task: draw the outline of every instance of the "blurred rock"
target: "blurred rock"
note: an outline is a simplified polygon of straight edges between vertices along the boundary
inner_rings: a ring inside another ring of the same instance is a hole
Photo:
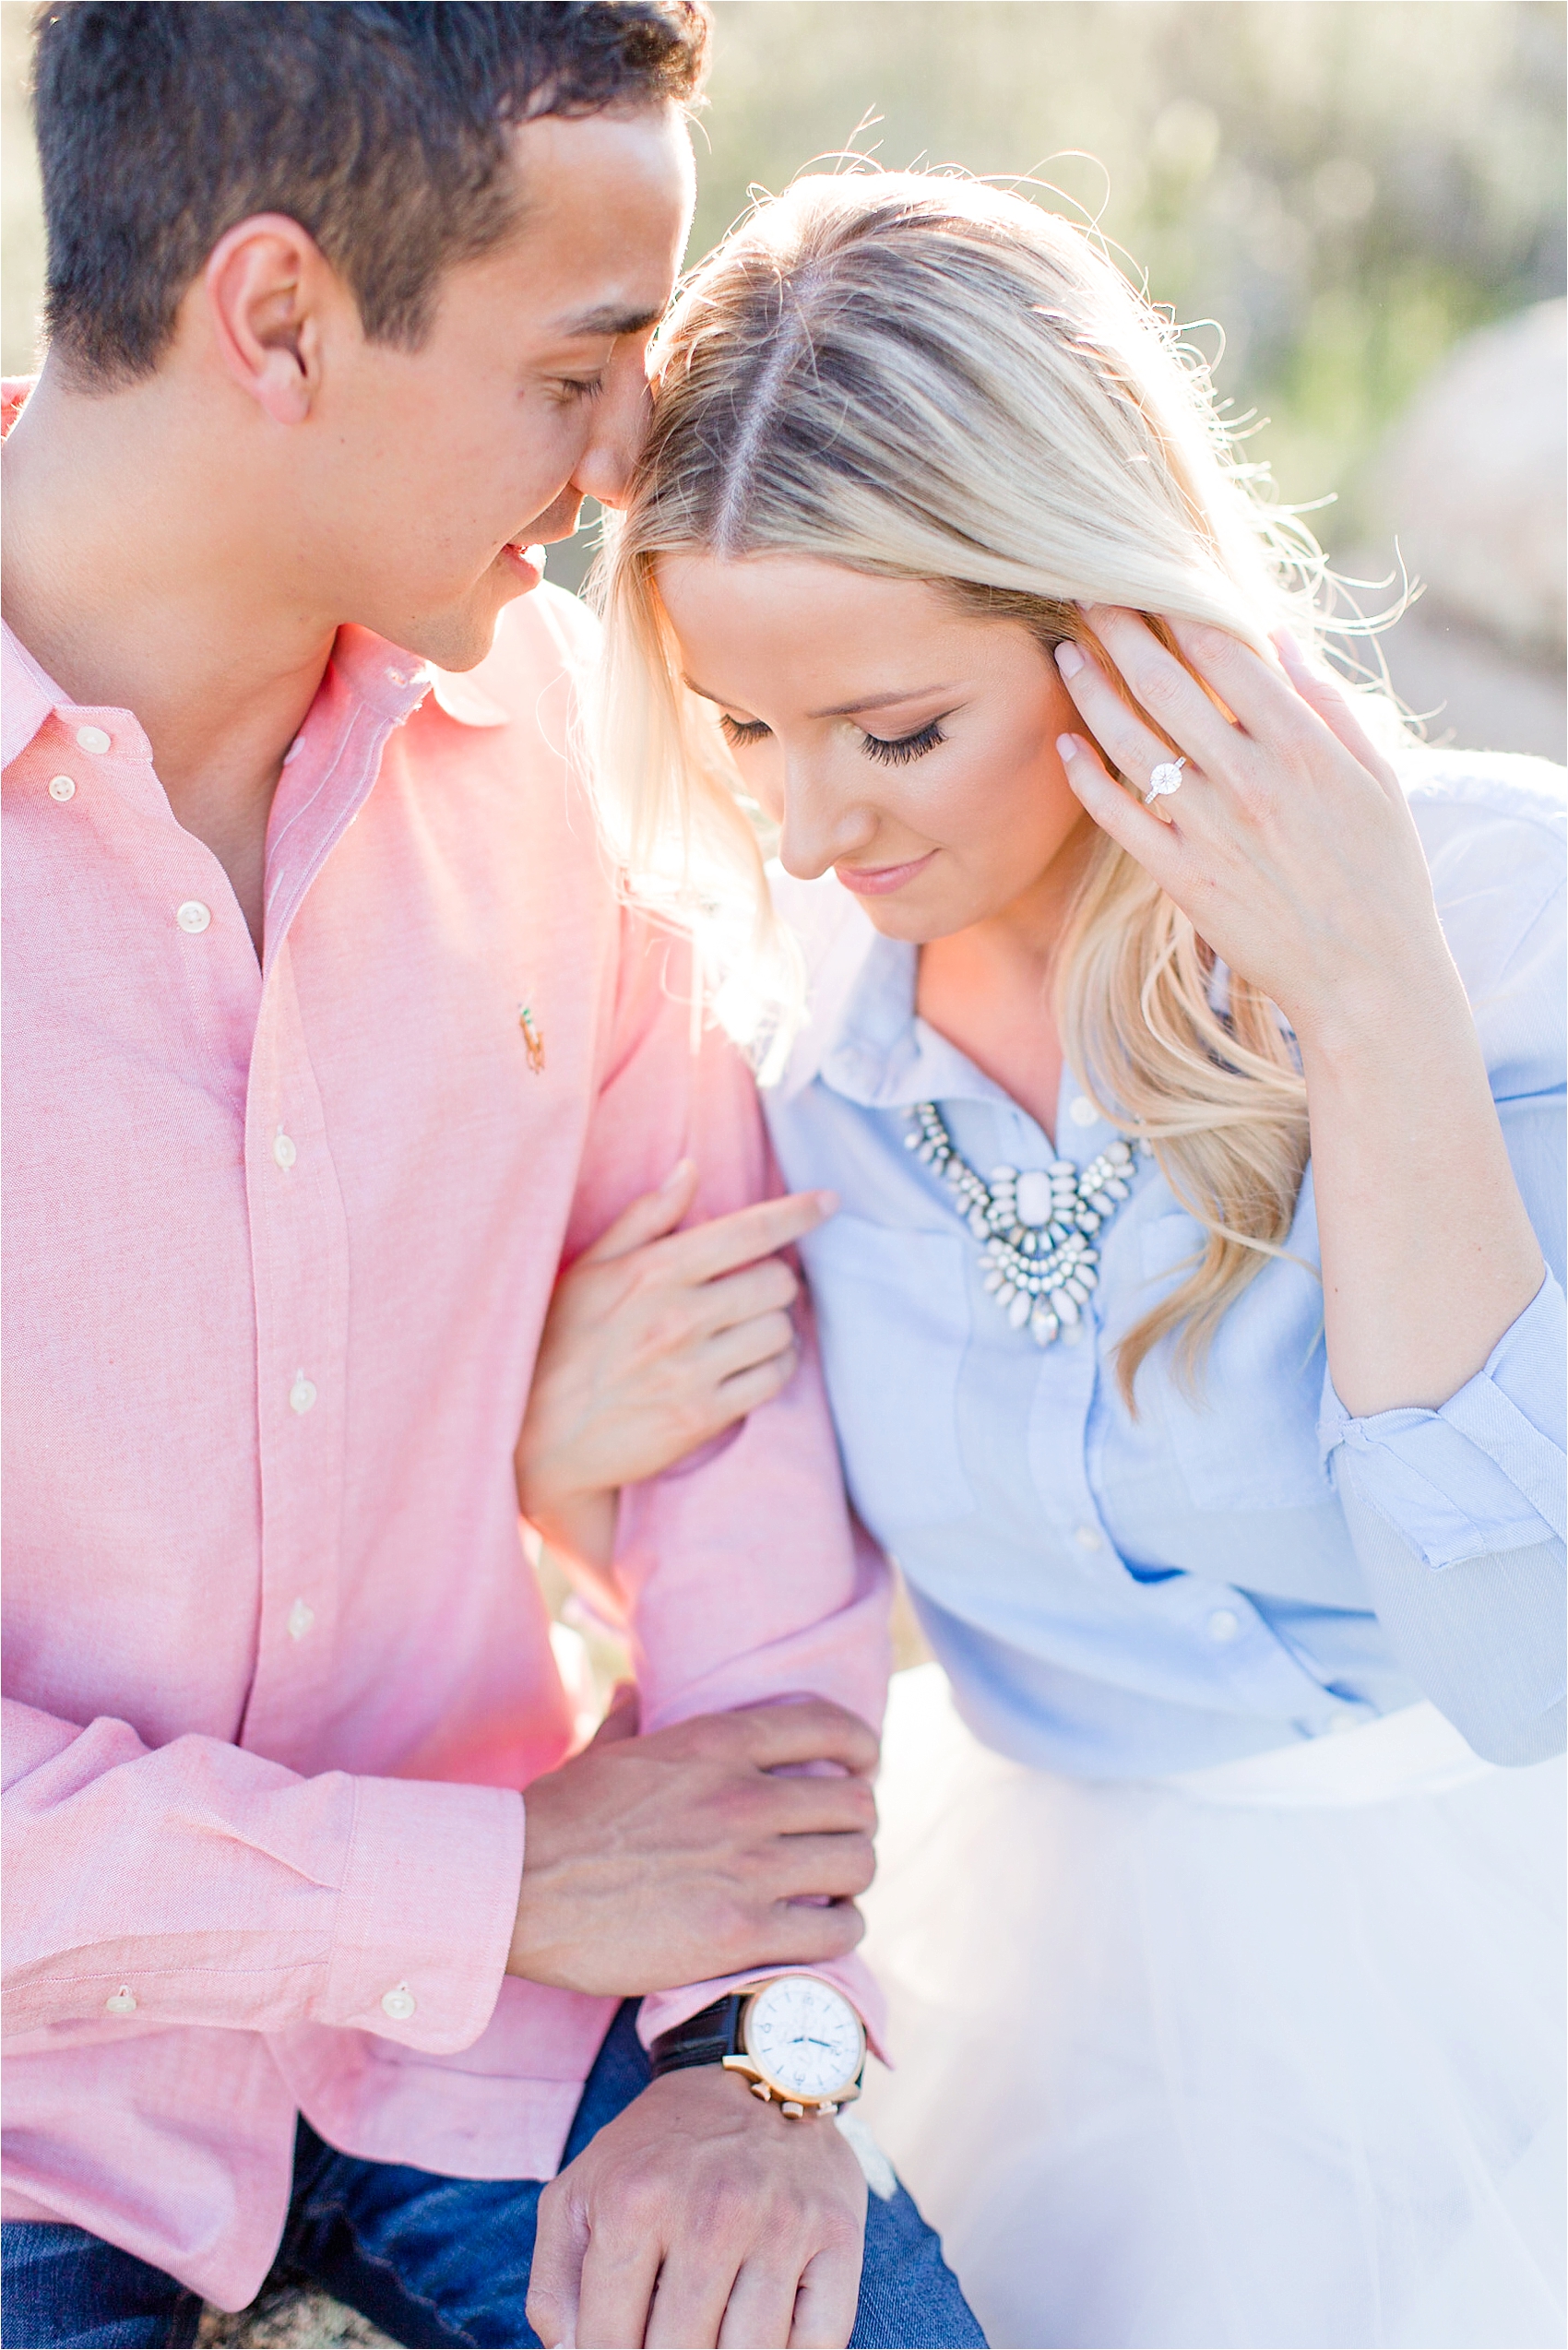
[[[1392,599],[1400,561],[1423,593],[1403,619],[1377,640],[1396,690],[1434,742],[1564,756],[1568,712],[1563,670],[1565,637],[1565,502],[1568,498],[1568,303],[1543,303],[1467,338],[1440,368],[1373,459],[1357,503],[1369,528],[1361,552],[1336,559],[1336,569],[1367,580],[1393,577],[1394,589],[1362,589],[1357,600],[1372,613]]]
[[[390,2338],[381,2333],[358,2314],[323,2294],[270,2280],[255,2302],[246,2310],[232,2315],[210,2308],[205,2312],[198,2337],[200,2350],[339,2350],[339,2345],[355,2345],[355,2350],[390,2344]]]

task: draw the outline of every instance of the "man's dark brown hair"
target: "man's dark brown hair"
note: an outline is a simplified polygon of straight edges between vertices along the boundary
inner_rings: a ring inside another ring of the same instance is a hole
[[[368,337],[411,350],[428,330],[442,271],[498,243],[517,222],[517,192],[506,139],[510,128],[540,114],[578,115],[695,95],[706,58],[708,18],[698,0],[50,0],[37,10],[34,92],[47,233],[47,328],[76,378],[106,388],[153,373],[172,336],[179,302],[221,234],[252,213],[279,211],[303,225],[353,291]]]

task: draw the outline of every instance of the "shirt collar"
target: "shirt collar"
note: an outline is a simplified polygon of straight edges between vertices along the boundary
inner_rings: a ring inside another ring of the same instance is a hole
[[[430,694],[445,717],[470,729],[492,729],[508,724],[510,714],[465,676],[445,672],[418,659],[364,629],[347,624],[339,629],[330,660],[352,693],[387,724],[401,724]],[[50,716],[57,713],[64,722],[78,715],[78,708],[36,660],[7,623],[0,622],[0,766],[7,767],[28,747]]]
[[[872,1109],[907,1108],[924,1099],[978,1099],[1011,1107],[1010,1098],[955,1045],[921,1019],[915,1009],[918,950],[914,945],[873,932],[836,1018],[829,1018],[815,1071],[825,1084],[844,1098]]]
[[[68,701],[16,635],[8,623],[0,623],[0,765],[6,767],[27,748],[55,707],[69,707]]]

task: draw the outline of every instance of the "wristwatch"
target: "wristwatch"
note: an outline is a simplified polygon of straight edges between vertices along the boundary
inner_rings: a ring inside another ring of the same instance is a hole
[[[835,1988],[810,1975],[783,1976],[721,2000],[654,2039],[650,2051],[653,2077],[700,2065],[717,2064],[749,2077],[754,2094],[766,2102],[778,2100],[783,2115],[794,2119],[814,2111],[829,2115],[859,2095],[866,2053],[865,2032],[854,2007]]]

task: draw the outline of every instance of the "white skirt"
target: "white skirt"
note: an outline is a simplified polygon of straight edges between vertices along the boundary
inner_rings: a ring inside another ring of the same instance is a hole
[[[1076,1781],[1016,1765],[980,1746],[958,1719],[938,1666],[896,1677],[879,1791],[883,1825],[865,1949],[889,1996],[895,2071],[874,2068],[862,2111],[932,2224],[995,2349],[1345,2349],[1561,2346],[1564,2338],[1563,1766],[1558,1762],[1509,1772],[1480,1763],[1431,1706],[1222,1769],[1132,1784]]]

